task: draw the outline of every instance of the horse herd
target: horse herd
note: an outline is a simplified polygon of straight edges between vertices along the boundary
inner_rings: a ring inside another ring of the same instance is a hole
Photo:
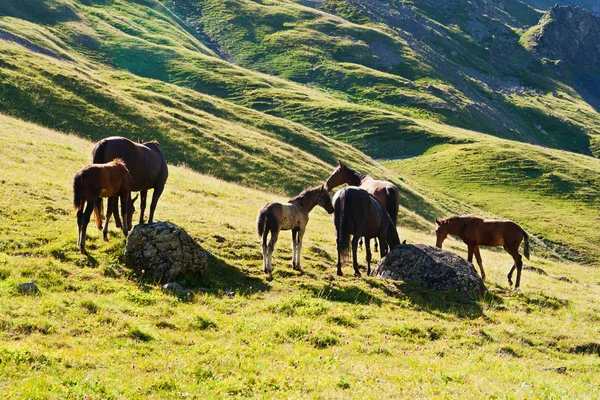
[[[292,230],[292,268],[301,272],[301,257],[302,241],[312,208],[319,205],[332,215],[336,231],[337,263],[337,274],[342,276],[342,265],[351,251],[354,276],[361,276],[357,260],[357,249],[364,237],[365,243],[368,276],[370,272],[371,256],[370,242],[373,238],[376,252],[378,243],[381,257],[385,255],[401,242],[396,229],[399,207],[399,192],[393,183],[375,179],[340,163],[324,184],[307,189],[286,203],[275,202],[266,204],[258,211],[257,230],[262,242],[263,267],[265,274],[272,276],[272,255],[281,230]],[[73,182],[74,200],[79,230],[78,245],[81,252],[85,254],[86,229],[93,211],[97,227],[103,230],[103,239],[107,240],[109,218],[114,215],[116,226],[121,228],[126,237],[132,225],[132,216],[135,209],[134,204],[138,196],[131,198],[131,192],[140,191],[140,224],[144,224],[144,214],[148,189],[153,189],[148,223],[152,223],[155,209],[168,177],[168,169],[165,157],[156,141],[137,143],[123,137],[109,137],[98,142],[93,149],[93,162],[75,174]],[[440,248],[447,235],[459,236],[467,245],[469,263],[475,255],[484,281],[485,274],[478,246],[502,246],[513,257],[514,263],[507,277],[512,287],[512,272],[517,271],[515,289],[519,287],[522,267],[522,257],[519,253],[519,247],[524,238],[524,256],[529,259],[529,236],[520,226],[511,221],[486,220],[471,216],[453,216],[437,220],[436,246]],[[102,229],[103,197],[108,197],[105,223]],[[336,192],[332,200],[328,192],[343,184],[349,185]],[[118,212],[118,199],[121,199],[121,219]]]

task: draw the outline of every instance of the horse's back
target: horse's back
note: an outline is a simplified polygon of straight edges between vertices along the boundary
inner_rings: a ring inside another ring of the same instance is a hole
[[[94,148],[93,153],[93,163],[106,163],[111,161],[116,158],[120,158],[125,162],[134,182],[132,190],[134,191],[145,190],[164,185],[168,176],[168,169],[165,158],[161,150],[156,145],[156,149],[147,146],[143,144],[139,144],[123,137],[108,137],[98,142]]]

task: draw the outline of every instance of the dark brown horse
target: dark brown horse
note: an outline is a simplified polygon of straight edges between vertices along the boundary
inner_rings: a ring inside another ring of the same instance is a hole
[[[329,195],[322,185],[307,189],[297,196],[293,198],[287,203],[281,203],[275,202],[264,205],[258,213],[257,224],[258,235],[262,238],[262,245],[263,265],[265,274],[271,275],[273,270],[272,263],[272,255],[274,250],[274,246],[277,241],[280,230],[292,230],[292,247],[293,253],[292,266],[294,270],[301,271],[300,262],[301,258],[300,256],[302,245],[302,241],[309,218],[309,214],[316,205],[323,207],[329,214],[333,213],[333,206]],[[268,235],[270,232],[271,237],[267,245]]]
[[[388,213],[395,227],[399,209],[399,194],[396,186],[389,181],[375,180],[371,176],[363,174],[346,166],[340,161],[338,161],[338,166],[325,182],[325,188],[329,191],[336,187],[345,183],[352,186],[357,186],[365,190],[379,199]],[[375,240],[375,251],[377,251],[377,243]]]
[[[148,189],[153,189],[148,223],[152,223],[156,206],[164,188],[168,175],[168,169],[165,157],[160,149],[158,142],[154,141],[139,144],[122,137],[109,137],[98,142],[93,150],[93,163],[105,163],[117,158],[122,159],[129,170],[134,181],[132,192],[140,191],[140,214],[139,223],[143,224]],[[96,207],[99,214],[102,208],[102,200],[99,199]],[[115,211],[115,221],[118,227],[120,222],[117,214]],[[116,199],[112,207],[116,210]],[[130,208],[133,208],[133,199]]]
[[[342,276],[342,260],[346,258],[350,245],[350,237],[352,233],[352,253],[355,276],[360,276],[357,260],[357,250],[359,239],[364,236],[366,242],[367,274],[370,274],[371,251],[369,243],[370,239],[375,238],[379,240],[381,257],[387,254],[389,249],[401,243],[395,225],[381,202],[374,196],[360,188],[349,186],[342,189],[336,193],[333,200],[334,206],[334,222],[336,229],[336,240],[338,255],[337,274]]]
[[[437,239],[436,246],[442,249],[442,244],[448,234],[457,236],[467,244],[468,248],[468,261],[471,262],[474,254],[480,269],[482,278],[485,282],[485,274],[479,249],[479,246],[503,246],[504,250],[510,254],[514,259],[514,263],[507,277],[510,286],[512,286],[512,275],[516,267],[517,275],[515,289],[519,288],[522,266],[522,257],[519,253],[519,247],[524,238],[524,255],[528,260],[530,256],[529,243],[529,236],[520,226],[513,222],[508,220],[485,220],[481,218],[470,216],[453,216],[443,219],[435,219],[438,226],[436,231]]]
[[[86,230],[92,212],[96,203],[97,199],[104,197],[110,197],[120,196],[122,205],[121,210],[123,219],[122,230],[126,237],[128,234],[128,228],[131,223],[131,214],[128,215],[127,205],[131,203],[131,189],[133,185],[133,178],[122,160],[116,159],[108,163],[102,164],[92,164],[88,165],[74,175],[73,182],[74,206],[77,210],[78,231],[78,243],[81,253],[86,254],[85,246]],[[96,223],[101,225],[100,214],[95,212]],[[107,240],[107,235],[108,217],[104,229],[104,239]],[[87,201],[85,213],[83,209]]]

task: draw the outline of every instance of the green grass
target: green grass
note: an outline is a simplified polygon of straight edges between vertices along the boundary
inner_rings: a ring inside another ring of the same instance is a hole
[[[599,216],[596,205],[600,196],[597,188],[600,181],[600,162],[594,158],[566,152],[521,145],[506,141],[498,141],[494,143],[481,143],[440,147],[419,158],[386,162],[387,166],[401,174],[414,186],[422,185],[434,192],[471,205],[473,209],[463,209],[462,212],[489,213],[506,217],[515,221],[562,256],[577,261],[595,264],[599,262],[596,244],[600,237],[596,225]]]
[[[336,277],[334,273],[335,241],[331,217],[318,208],[311,215],[303,250],[304,275],[299,275],[290,268],[291,253],[288,235],[283,233],[275,251],[273,281],[264,279],[258,239],[254,231],[256,214],[261,205],[281,197],[195,173],[188,168],[172,165],[168,183],[155,216],[181,225],[212,254],[204,277],[184,301],[142,281],[125,267],[125,275],[104,273],[113,264],[122,265],[123,235],[111,225],[108,244],[102,240],[100,232],[90,228],[87,258],[77,253],[75,216],[71,206],[71,175],[87,162],[93,143],[2,116],[1,181],[3,195],[0,199],[0,297],[4,306],[0,313],[0,391],[14,398],[166,398],[188,393],[208,398],[243,397],[295,398],[500,397],[575,398],[597,396],[597,322],[600,275],[596,269],[542,258],[534,251],[531,265],[545,269],[549,277],[524,270],[521,292],[509,292],[505,276],[511,259],[500,251],[483,251],[490,294],[481,302],[466,302],[406,284],[371,278]],[[433,232],[415,231],[399,226],[400,236],[410,242],[434,243]],[[41,292],[34,296],[17,294],[16,283],[31,280],[37,283]],[[450,239],[445,247],[465,257],[465,246]],[[555,372],[565,366],[566,374]],[[572,282],[555,279],[564,276]]]

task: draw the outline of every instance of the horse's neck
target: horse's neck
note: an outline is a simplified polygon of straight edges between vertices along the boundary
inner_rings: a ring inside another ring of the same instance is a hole
[[[290,201],[290,203],[296,205],[299,209],[307,214],[311,212],[313,208],[317,205],[318,201],[318,196],[309,194],[305,195],[307,196],[297,199]]]
[[[453,235],[460,236],[460,235],[463,231],[465,227],[469,222],[468,220],[462,219],[459,219],[449,222],[448,227],[448,232]]]
[[[363,184],[363,182],[367,177],[371,178],[366,175],[364,175],[350,168],[346,167],[345,175],[344,175],[346,183],[349,185],[354,186],[359,186]]]

